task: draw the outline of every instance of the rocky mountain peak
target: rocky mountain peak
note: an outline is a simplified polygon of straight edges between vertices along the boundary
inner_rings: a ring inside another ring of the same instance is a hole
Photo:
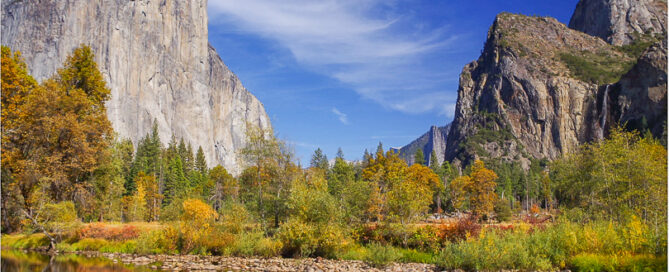
[[[552,18],[501,13],[496,18],[490,30],[482,53],[478,60],[465,66],[461,74],[455,115],[446,150],[446,158],[458,164],[467,164],[477,158],[500,159],[506,161],[519,161],[526,167],[531,159],[553,159],[576,149],[582,143],[603,137],[604,133],[619,117],[611,118],[616,91],[611,90],[611,85],[617,82],[632,68],[638,56],[626,48],[613,46],[601,39],[572,29]],[[602,118],[610,122],[601,122]]]
[[[445,159],[446,145],[451,126],[449,123],[448,125],[440,127],[432,125],[428,132],[425,133],[415,140],[401,148],[390,148],[395,152],[399,153],[399,156],[410,165],[414,163],[415,161],[414,155],[419,149],[423,151],[425,161],[429,165],[432,151],[434,151],[437,158],[437,162],[440,166]]]

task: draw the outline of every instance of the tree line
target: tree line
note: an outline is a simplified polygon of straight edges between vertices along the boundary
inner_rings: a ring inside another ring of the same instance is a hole
[[[340,148],[332,166],[321,149],[316,149],[307,168],[301,167],[289,145],[275,137],[272,131],[247,124],[246,146],[236,153],[243,171],[235,178],[221,165],[209,169],[201,146],[195,151],[189,143],[173,138],[164,147],[158,134],[156,121],[148,134],[136,143],[116,136],[106,115],[105,103],[111,95],[88,47],[83,46],[74,50],[54,76],[39,84],[29,75],[19,53],[2,46],[2,232],[39,227],[37,223],[49,221],[56,211],[69,211],[84,222],[99,221],[177,221],[184,217],[184,208],[195,199],[207,205],[222,216],[248,213],[250,224],[257,224],[268,235],[292,233],[309,229],[314,237],[331,235],[343,237],[350,226],[374,223],[391,223],[405,226],[424,219],[430,211],[466,212],[476,218],[506,220],[514,209],[522,208],[516,202],[551,208],[581,211],[582,219],[598,217],[619,220],[632,215],[659,226],[666,218],[666,149],[653,137],[615,129],[608,140],[585,145],[577,152],[551,163],[537,160],[532,162],[528,171],[512,162],[478,160],[460,171],[446,161],[440,166],[433,151],[427,163],[420,149],[410,166],[380,142],[374,155],[365,150],[362,161],[347,162]]]

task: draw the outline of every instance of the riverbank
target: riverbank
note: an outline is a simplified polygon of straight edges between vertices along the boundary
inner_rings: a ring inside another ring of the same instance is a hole
[[[435,265],[415,263],[392,263],[381,268],[372,266],[364,261],[340,260],[335,260],[319,258],[305,258],[295,259],[274,257],[270,258],[235,257],[191,255],[143,254],[105,253],[94,251],[63,252],[57,253],[53,252],[49,253],[43,250],[23,250],[24,253],[33,253],[50,254],[57,256],[70,254],[93,259],[106,258],[112,263],[125,265],[125,267],[135,267],[131,270],[144,270],[143,268],[166,271],[315,271],[410,271],[414,272],[441,271]]]
[[[360,270],[383,271],[449,271],[466,270],[507,271],[515,269],[535,271],[555,271],[568,269],[574,271],[666,271],[666,235],[654,235],[651,229],[636,221],[623,225],[615,225],[605,221],[582,224],[564,221],[553,224],[541,225],[516,224],[508,227],[491,227],[469,228],[464,237],[451,242],[450,235],[441,236],[435,227],[425,226],[408,235],[408,247],[401,247],[401,237],[388,226],[377,226],[364,232],[358,232],[357,242],[339,246],[331,258],[317,258],[323,254],[316,251],[309,255],[316,258],[284,258],[291,243],[306,242],[300,236],[290,239],[279,237],[267,237],[260,233],[241,231],[233,235],[225,232],[218,232],[198,240],[200,244],[191,245],[185,250],[183,235],[173,235],[170,231],[174,229],[168,225],[136,226],[131,224],[107,225],[98,223],[85,225],[69,234],[58,234],[60,241],[56,245],[56,250],[63,253],[88,254],[100,254],[121,263],[153,266],[157,269],[169,270],[278,271],[356,271]],[[2,249],[32,250],[49,247],[49,241],[44,234],[2,234]]]

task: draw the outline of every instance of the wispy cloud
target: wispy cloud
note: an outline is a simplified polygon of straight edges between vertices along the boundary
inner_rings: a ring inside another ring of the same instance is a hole
[[[288,50],[298,63],[315,71],[331,77],[349,85],[363,97],[377,102],[386,107],[410,113],[419,113],[434,110],[439,112],[448,101],[443,85],[447,78],[446,73],[424,65],[435,50],[444,50],[458,38],[454,36],[447,36],[444,28],[424,31],[422,22],[410,16],[399,16],[394,13],[393,7],[380,0],[331,0],[319,1],[297,0],[276,1],[272,0],[247,0],[243,1],[211,0],[209,4],[210,23],[234,28],[238,31],[260,36],[277,42]]]
[[[332,113],[334,113],[338,118],[340,122],[346,125],[350,124],[349,123],[347,116],[348,115],[341,112],[336,108],[332,108]]]

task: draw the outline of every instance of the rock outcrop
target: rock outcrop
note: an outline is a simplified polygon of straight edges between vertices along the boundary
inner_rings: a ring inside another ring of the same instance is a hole
[[[666,5],[657,1],[595,0],[581,0],[570,23],[571,29],[552,18],[542,18],[504,13],[497,16],[490,31],[482,53],[478,60],[467,65],[461,74],[455,116],[449,136],[446,151],[446,159],[457,165],[464,166],[476,158],[499,159],[506,161],[519,161],[526,170],[531,159],[553,159],[575,150],[581,144],[606,137],[610,128],[618,124],[642,131],[650,130],[657,138],[665,134],[667,119],[667,78]]]
[[[623,76],[619,82],[612,86],[613,91],[611,95],[612,106],[611,113],[607,118],[614,122],[624,124],[629,128],[641,131],[650,130],[655,137],[665,137],[667,118],[667,47],[666,39],[646,49],[635,65],[628,73]]]
[[[622,51],[598,38],[570,29],[553,18],[542,18],[504,13],[497,16],[488,36],[483,52],[478,60],[467,65],[461,74],[455,116],[448,140],[446,158],[457,163],[467,163],[476,158],[497,158],[509,161],[521,161],[524,166],[528,165],[529,159],[536,158],[554,159],[566,152],[574,151],[580,144],[604,136],[600,133],[608,128],[606,123],[600,122],[602,114],[609,115],[601,109],[607,84],[614,83],[632,66],[634,59]]]
[[[202,146],[209,166],[221,164],[234,174],[240,171],[235,152],[245,144],[246,122],[265,128],[271,128],[270,121],[261,103],[243,87],[239,79],[228,69],[214,49],[208,43],[207,0],[167,1],[136,1],[118,0],[96,1],[65,1],[49,0],[40,2],[28,1],[3,1],[2,6],[2,44],[22,52],[31,74],[38,80],[50,77],[73,49],[83,44],[89,45],[95,52],[97,62],[111,90],[111,98],[107,105],[108,116],[116,132],[122,137],[129,137],[135,143],[149,132],[155,119],[162,142],[167,143],[171,137],[182,138],[195,147]]]
[[[446,146],[449,132],[451,127],[449,123],[448,125],[440,127],[432,126],[429,131],[410,143],[398,149],[396,148],[390,148],[395,152],[399,153],[399,157],[406,161],[409,165],[413,164],[415,160],[414,155],[420,148],[425,156],[425,162],[430,165],[431,154],[433,150],[437,158],[438,165],[442,164],[445,158]]]
[[[647,34],[666,33],[667,5],[666,1],[660,0],[580,0],[569,23],[569,27],[600,38],[614,45],[624,45],[632,43],[640,34]]]

